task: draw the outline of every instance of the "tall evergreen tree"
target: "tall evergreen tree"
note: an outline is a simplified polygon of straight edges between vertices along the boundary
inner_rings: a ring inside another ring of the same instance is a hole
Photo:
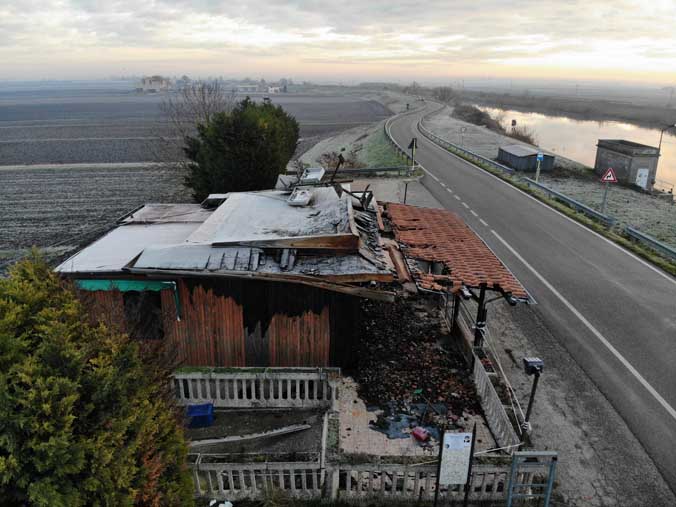
[[[90,325],[74,293],[38,257],[14,265],[8,278],[0,280],[0,505],[25,505],[57,507],[73,507],[89,505],[130,506],[190,505],[193,501],[191,481],[185,462],[187,449],[179,421],[156,370],[141,362],[137,345],[127,337],[104,328]]]
[[[222,193],[236,191],[260,190],[273,187],[278,174],[282,173],[294,153],[299,135],[299,127],[297,121],[279,106],[275,106],[268,101],[258,105],[247,98],[238,104],[231,112],[214,114],[206,123],[198,125],[198,133],[196,137],[186,137],[185,154],[190,161],[185,182],[187,186],[193,190],[193,197],[200,202],[211,193]]]

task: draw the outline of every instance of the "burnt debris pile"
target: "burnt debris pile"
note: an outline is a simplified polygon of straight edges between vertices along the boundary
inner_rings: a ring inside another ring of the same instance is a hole
[[[359,384],[359,394],[368,404],[382,407],[394,403],[406,405],[411,403],[444,404],[451,414],[475,413],[480,414],[481,410],[469,371],[460,355],[443,347],[442,343],[448,340],[443,322],[437,310],[426,305],[424,300],[399,299],[394,303],[385,303],[376,301],[364,300],[359,343],[358,365],[355,378]]]

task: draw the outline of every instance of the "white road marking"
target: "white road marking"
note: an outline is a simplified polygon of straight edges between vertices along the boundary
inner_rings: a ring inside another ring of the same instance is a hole
[[[445,189],[451,194],[453,194],[453,191],[449,188]]]
[[[487,227],[489,226],[487,222],[486,223],[483,219],[479,219],[480,223],[481,223],[485,226]]]
[[[470,210],[470,212],[473,216],[478,217],[478,215],[474,210]]]
[[[440,181],[438,177],[431,173],[428,173],[434,180],[438,182]]]
[[[462,204],[465,208],[469,209],[469,205],[463,201]]]
[[[440,185],[445,188],[446,188],[446,184],[442,182],[440,182]]]
[[[627,369],[655,399],[667,412],[672,418],[676,420],[676,411],[657,391],[631,364],[567,299],[546,279],[532,266],[508,243],[494,230],[491,229],[491,233],[530,271],[569,309],[591,332]]]
[[[495,175],[488,172],[445,149],[430,141],[428,141],[432,146],[445,153],[479,170],[484,174],[493,178],[505,185],[509,188],[521,194],[562,217],[591,234],[596,236],[610,245],[624,253],[667,280],[676,285],[676,279],[629,251],[605,237],[562,213],[516,187],[503,180]]]
[[[458,200],[461,200],[461,197],[460,196],[456,194],[456,195],[453,196]]]

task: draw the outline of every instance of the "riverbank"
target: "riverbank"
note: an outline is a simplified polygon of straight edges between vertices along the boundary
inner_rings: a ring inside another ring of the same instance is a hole
[[[524,112],[536,112],[544,114],[567,117],[573,119],[599,121],[621,121],[648,128],[661,128],[676,121],[676,108],[653,104],[635,104],[598,99],[536,95],[463,91],[459,95],[460,100],[485,106],[503,109],[512,109]]]
[[[676,248],[676,205],[660,198],[624,187],[614,186],[609,195],[607,212],[618,220],[615,227],[619,231],[627,224]],[[449,112],[449,108],[445,108],[425,119],[425,126],[438,136],[487,158],[496,159],[500,145],[511,144],[525,144],[487,129],[465,122],[454,117]],[[599,209],[604,189],[592,171],[584,165],[549,151],[533,146],[544,152],[555,156],[557,169],[551,173],[541,174],[541,183],[567,195],[595,209]],[[532,176],[532,174],[520,173],[519,176]]]

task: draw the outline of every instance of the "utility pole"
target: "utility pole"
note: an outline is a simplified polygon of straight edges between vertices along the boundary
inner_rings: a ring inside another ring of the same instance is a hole
[[[661,153],[661,146],[664,132],[672,128],[676,128],[676,124],[672,124],[660,130],[660,136],[658,148],[658,157],[662,154]],[[658,158],[658,162],[659,162],[659,158]]]
[[[536,392],[540,376],[543,370],[544,364],[540,358],[534,357],[524,357],[523,360],[524,372],[529,376],[534,376],[528,405],[523,426],[523,439],[526,435],[530,430],[530,420]]]

